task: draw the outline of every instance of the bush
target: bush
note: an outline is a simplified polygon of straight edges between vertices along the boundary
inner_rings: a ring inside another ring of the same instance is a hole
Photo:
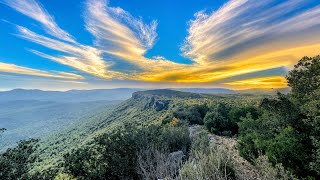
[[[291,173],[285,170],[282,164],[277,164],[274,166],[270,163],[268,157],[266,156],[259,156],[255,161],[256,168],[258,169],[260,178],[258,179],[269,180],[297,180],[297,178]]]
[[[177,176],[178,172],[182,165],[185,157],[184,153],[181,151],[170,153],[164,148],[161,150],[156,149],[152,147],[150,147],[138,152],[137,166],[138,172],[141,176],[141,179],[173,179]]]
[[[252,162],[257,158],[259,154],[259,150],[257,149],[255,141],[256,139],[257,138],[253,135],[255,134],[246,134],[248,135],[243,135],[240,139],[238,143],[240,157],[241,156],[243,157],[250,162]]]
[[[223,104],[218,104],[213,110],[213,111],[207,113],[204,119],[204,123],[206,127],[210,132],[220,135],[225,131],[232,131],[235,125],[236,124],[232,123],[228,116],[229,108],[227,107]]]
[[[238,146],[240,155],[251,162],[254,162],[255,160],[260,154],[267,155],[271,163],[274,165],[281,163],[285,169],[290,171],[301,177],[305,177],[308,175],[312,174],[308,165],[311,158],[311,142],[303,121],[299,118],[303,117],[288,98],[279,94],[277,99],[263,99],[261,105],[261,114],[258,119],[253,119],[251,115],[247,116],[246,118],[242,118],[242,120],[239,124],[240,137]],[[296,112],[291,113],[291,109]]]
[[[234,134],[238,134],[239,132],[238,133],[239,128],[238,123],[241,122],[241,119],[247,117],[247,115],[249,115],[254,119],[258,119],[259,115],[260,117],[260,113],[258,109],[258,108],[252,106],[248,106],[246,107],[232,107],[228,114],[228,118],[229,118],[232,124],[232,127],[231,132]]]
[[[208,107],[205,105],[190,105],[192,106],[183,107],[179,107],[177,108],[170,114],[164,119],[162,123],[165,124],[169,123],[174,119],[178,119],[182,121],[185,121],[192,125],[193,124],[203,125],[203,119],[205,116],[208,110]]]
[[[111,133],[102,135],[94,140],[94,142],[82,148],[75,150],[65,156],[65,166],[68,173],[79,179],[126,179],[139,179],[142,170],[137,168],[141,162],[141,157],[145,158],[145,154],[158,158],[164,156],[173,152],[180,151],[187,154],[191,142],[189,136],[189,132],[187,127],[168,127],[162,128],[159,126],[153,125],[145,127],[139,127],[131,125],[125,125]]]
[[[306,165],[308,164],[309,160],[307,156],[306,157],[307,151],[306,153],[304,145],[302,141],[303,140],[300,136],[292,127],[288,127],[288,128],[283,129],[274,139],[269,145],[267,149],[266,153],[270,161],[274,164],[281,163],[290,170],[299,174],[302,174],[301,170],[306,169]]]
[[[181,179],[195,180],[204,179],[226,180],[227,179],[235,179],[235,176],[231,159],[223,148],[215,148],[213,149],[209,149],[209,153],[205,153],[200,150],[201,151],[195,151],[193,157],[190,158],[183,166],[180,171],[180,175]]]

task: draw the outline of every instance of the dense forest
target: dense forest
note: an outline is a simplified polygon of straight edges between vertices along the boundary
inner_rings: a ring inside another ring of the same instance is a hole
[[[289,73],[286,78],[291,91],[287,94],[279,93],[275,96],[237,95],[212,95],[165,90],[157,90],[134,93],[132,98],[123,103],[113,110],[89,121],[85,124],[59,134],[49,139],[33,139],[20,141],[15,147],[8,149],[0,155],[0,179],[171,179],[294,179],[320,179],[320,56],[302,58]],[[230,155],[230,150],[219,143],[215,143],[219,138],[237,142],[234,151],[238,153],[238,159]],[[239,158],[243,158],[251,168],[253,172],[248,172],[245,167],[239,166]],[[5,133],[5,129],[1,129],[0,134]]]

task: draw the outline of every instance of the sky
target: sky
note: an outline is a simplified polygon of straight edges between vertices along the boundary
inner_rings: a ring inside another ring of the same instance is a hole
[[[119,88],[226,88],[238,90],[257,88],[283,88],[287,86],[285,76],[303,56],[314,56],[320,54],[320,2],[316,0],[158,0],[132,0],[128,1],[111,0],[0,0],[0,90],[6,90],[18,88],[53,90]]]

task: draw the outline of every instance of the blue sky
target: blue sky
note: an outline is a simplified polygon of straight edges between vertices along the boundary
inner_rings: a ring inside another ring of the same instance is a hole
[[[176,87],[221,87],[235,89],[260,88],[279,88],[286,87],[284,76],[302,56],[313,56],[319,54],[320,44],[320,3],[315,0],[227,0],[223,1],[195,0],[164,0],[158,1],[136,0],[125,1],[115,0],[72,0],[68,1],[58,0],[53,1],[45,0],[0,0],[0,90],[19,88],[60,90],[129,87],[161,88]]]

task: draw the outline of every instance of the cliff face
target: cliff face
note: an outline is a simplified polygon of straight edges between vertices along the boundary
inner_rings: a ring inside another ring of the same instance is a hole
[[[150,108],[154,109],[157,111],[167,110],[168,108],[169,103],[170,105],[171,100],[166,99],[164,95],[163,97],[160,91],[156,92],[145,91],[143,92],[137,92],[133,93],[132,98],[136,101],[138,101],[144,104],[143,110],[149,109]]]

